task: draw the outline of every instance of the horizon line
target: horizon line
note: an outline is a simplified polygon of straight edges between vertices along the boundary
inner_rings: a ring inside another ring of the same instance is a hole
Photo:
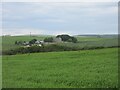
[[[75,35],[67,34],[68,35],[74,36],[85,35],[119,35],[119,33],[111,33],[99,34],[89,33],[91,34],[73,34]],[[32,35],[35,36],[41,35],[44,36],[52,36],[63,35],[61,34],[31,34],[32,37]],[[1,36],[30,36],[30,34],[23,34],[19,35],[15,34],[17,35],[7,34],[4,34],[0,35]],[[64,35],[67,33],[63,34]]]

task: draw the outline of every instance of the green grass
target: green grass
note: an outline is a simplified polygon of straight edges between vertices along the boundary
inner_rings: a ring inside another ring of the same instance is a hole
[[[72,46],[75,47],[73,46],[81,48],[85,47],[90,48],[88,47],[102,46],[106,47],[111,46],[118,46],[118,39],[114,37],[112,38],[105,38],[91,37],[81,37],[77,36],[76,38],[78,39],[78,43],[76,44],[77,43],[73,44],[75,43],[71,44],[71,43],[68,44],[64,43],[66,44],[62,43],[65,45],[69,47],[70,45],[70,47]],[[19,48],[20,46],[19,45],[15,45],[15,41],[29,41],[33,39],[42,40],[44,40],[45,37],[55,37],[53,36],[49,36],[42,35],[38,36],[31,36],[33,37],[27,36],[8,36],[2,37],[2,50],[4,51],[12,49]]]
[[[14,49],[20,47],[19,45],[15,45],[15,41],[29,41],[33,39],[41,40],[45,40],[43,39],[47,37],[51,37],[52,36],[47,36],[43,35],[39,36],[30,36],[32,37],[25,35],[27,36],[22,35],[24,36],[6,36],[2,37],[2,50],[7,50]],[[0,36],[0,38],[1,38],[1,37]]]
[[[104,48],[109,47],[119,46],[118,45],[118,39],[116,38],[104,38],[98,39],[100,38],[96,38],[92,39],[94,38],[89,38],[89,39],[85,37],[83,38],[81,38],[81,42],[78,38],[79,42],[80,43],[58,43],[58,45],[69,47],[76,48],[79,50],[84,49],[82,48],[87,49],[98,47],[106,47]]]
[[[117,51],[118,53],[118,48],[109,48],[107,49],[92,50],[78,51],[74,51],[56,52],[42,53],[24,54],[23,55],[19,54],[20,55],[3,56],[3,88],[51,88],[111,88],[118,87],[118,56]]]
[[[99,41],[104,40],[109,38],[104,38],[92,37],[87,36],[89,37],[83,37],[77,36],[76,39],[77,37],[78,41]]]

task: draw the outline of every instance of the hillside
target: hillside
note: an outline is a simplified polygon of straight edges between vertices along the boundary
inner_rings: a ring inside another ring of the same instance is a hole
[[[117,88],[118,82],[118,49],[116,48],[111,48],[109,49],[92,50],[82,51],[70,51],[45,53],[24,54],[22,55],[3,56],[3,88]]]
[[[84,48],[89,47],[87,48],[92,47],[113,47],[111,46],[115,47],[113,46],[118,46],[118,38],[110,36],[113,38],[96,37],[86,36],[88,37],[74,36],[77,38],[78,42],[78,43],[73,44],[75,43],[69,43],[65,44],[67,43],[62,43],[62,45],[69,46],[74,46],[72,47],[76,46],[74,47]],[[15,45],[15,41],[29,41],[33,39],[41,40],[45,40],[43,39],[47,37],[51,37],[51,36],[40,35],[42,36],[37,35],[39,36],[30,36],[32,37],[28,36],[6,36],[2,37],[2,51],[4,51],[18,48],[21,46],[19,45]],[[52,36],[53,37],[54,37],[56,36]]]

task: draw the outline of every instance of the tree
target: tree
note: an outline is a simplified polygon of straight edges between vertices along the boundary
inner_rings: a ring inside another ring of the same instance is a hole
[[[21,41],[15,41],[15,45],[22,45],[24,43]]]
[[[31,39],[33,40],[29,41],[30,44],[34,44],[37,40],[38,39]]]
[[[76,43],[77,41],[78,40],[74,37],[71,37],[73,43]]]
[[[18,41],[15,41],[15,45],[19,44],[18,43]]]
[[[72,41],[71,37],[69,40],[68,38],[68,42],[72,42]]]
[[[51,37],[47,38],[46,39],[45,37],[44,42],[53,42],[53,38]]]
[[[62,40],[63,41],[71,42],[76,43],[77,41],[78,40],[74,37],[70,36],[66,34],[62,34],[64,35],[59,35],[55,37],[58,38],[60,37]]]
[[[57,38],[61,38],[63,42],[64,41],[68,41],[71,37],[69,35],[65,34],[56,36]]]

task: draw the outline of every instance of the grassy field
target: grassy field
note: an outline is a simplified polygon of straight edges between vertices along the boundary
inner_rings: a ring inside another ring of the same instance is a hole
[[[76,44],[77,43],[73,44],[75,43],[70,44],[72,43],[66,44],[65,45],[69,46],[73,46],[81,48],[86,47],[90,48],[88,47],[102,46],[106,47],[113,46],[118,46],[118,39],[116,37],[108,38],[104,38],[100,37],[102,38],[96,37],[84,37],[76,36],[77,40],[78,38],[78,43]],[[30,36],[32,37],[28,36],[8,36],[0,37],[1,39],[2,37],[2,45],[1,43],[2,47],[3,52],[4,51],[17,48],[21,46],[17,45],[15,45],[15,41],[29,41],[33,39],[42,40],[44,40],[45,37],[51,37],[51,36],[39,35],[41,36]],[[55,36],[52,36],[52,38],[53,37]]]
[[[51,37],[49,36],[42,35],[40,36],[30,36],[32,37],[28,36],[6,36],[2,37],[2,48],[3,50],[7,50],[14,49],[20,47],[19,45],[15,45],[15,41],[29,41],[33,39],[43,40],[45,37]],[[1,38],[1,37],[0,36],[0,38]]]
[[[118,87],[118,52],[118,48],[109,48],[107,49],[92,50],[78,51],[73,51],[55,52],[41,53],[23,54],[7,56],[3,56],[3,88],[51,88],[113,88]]]

